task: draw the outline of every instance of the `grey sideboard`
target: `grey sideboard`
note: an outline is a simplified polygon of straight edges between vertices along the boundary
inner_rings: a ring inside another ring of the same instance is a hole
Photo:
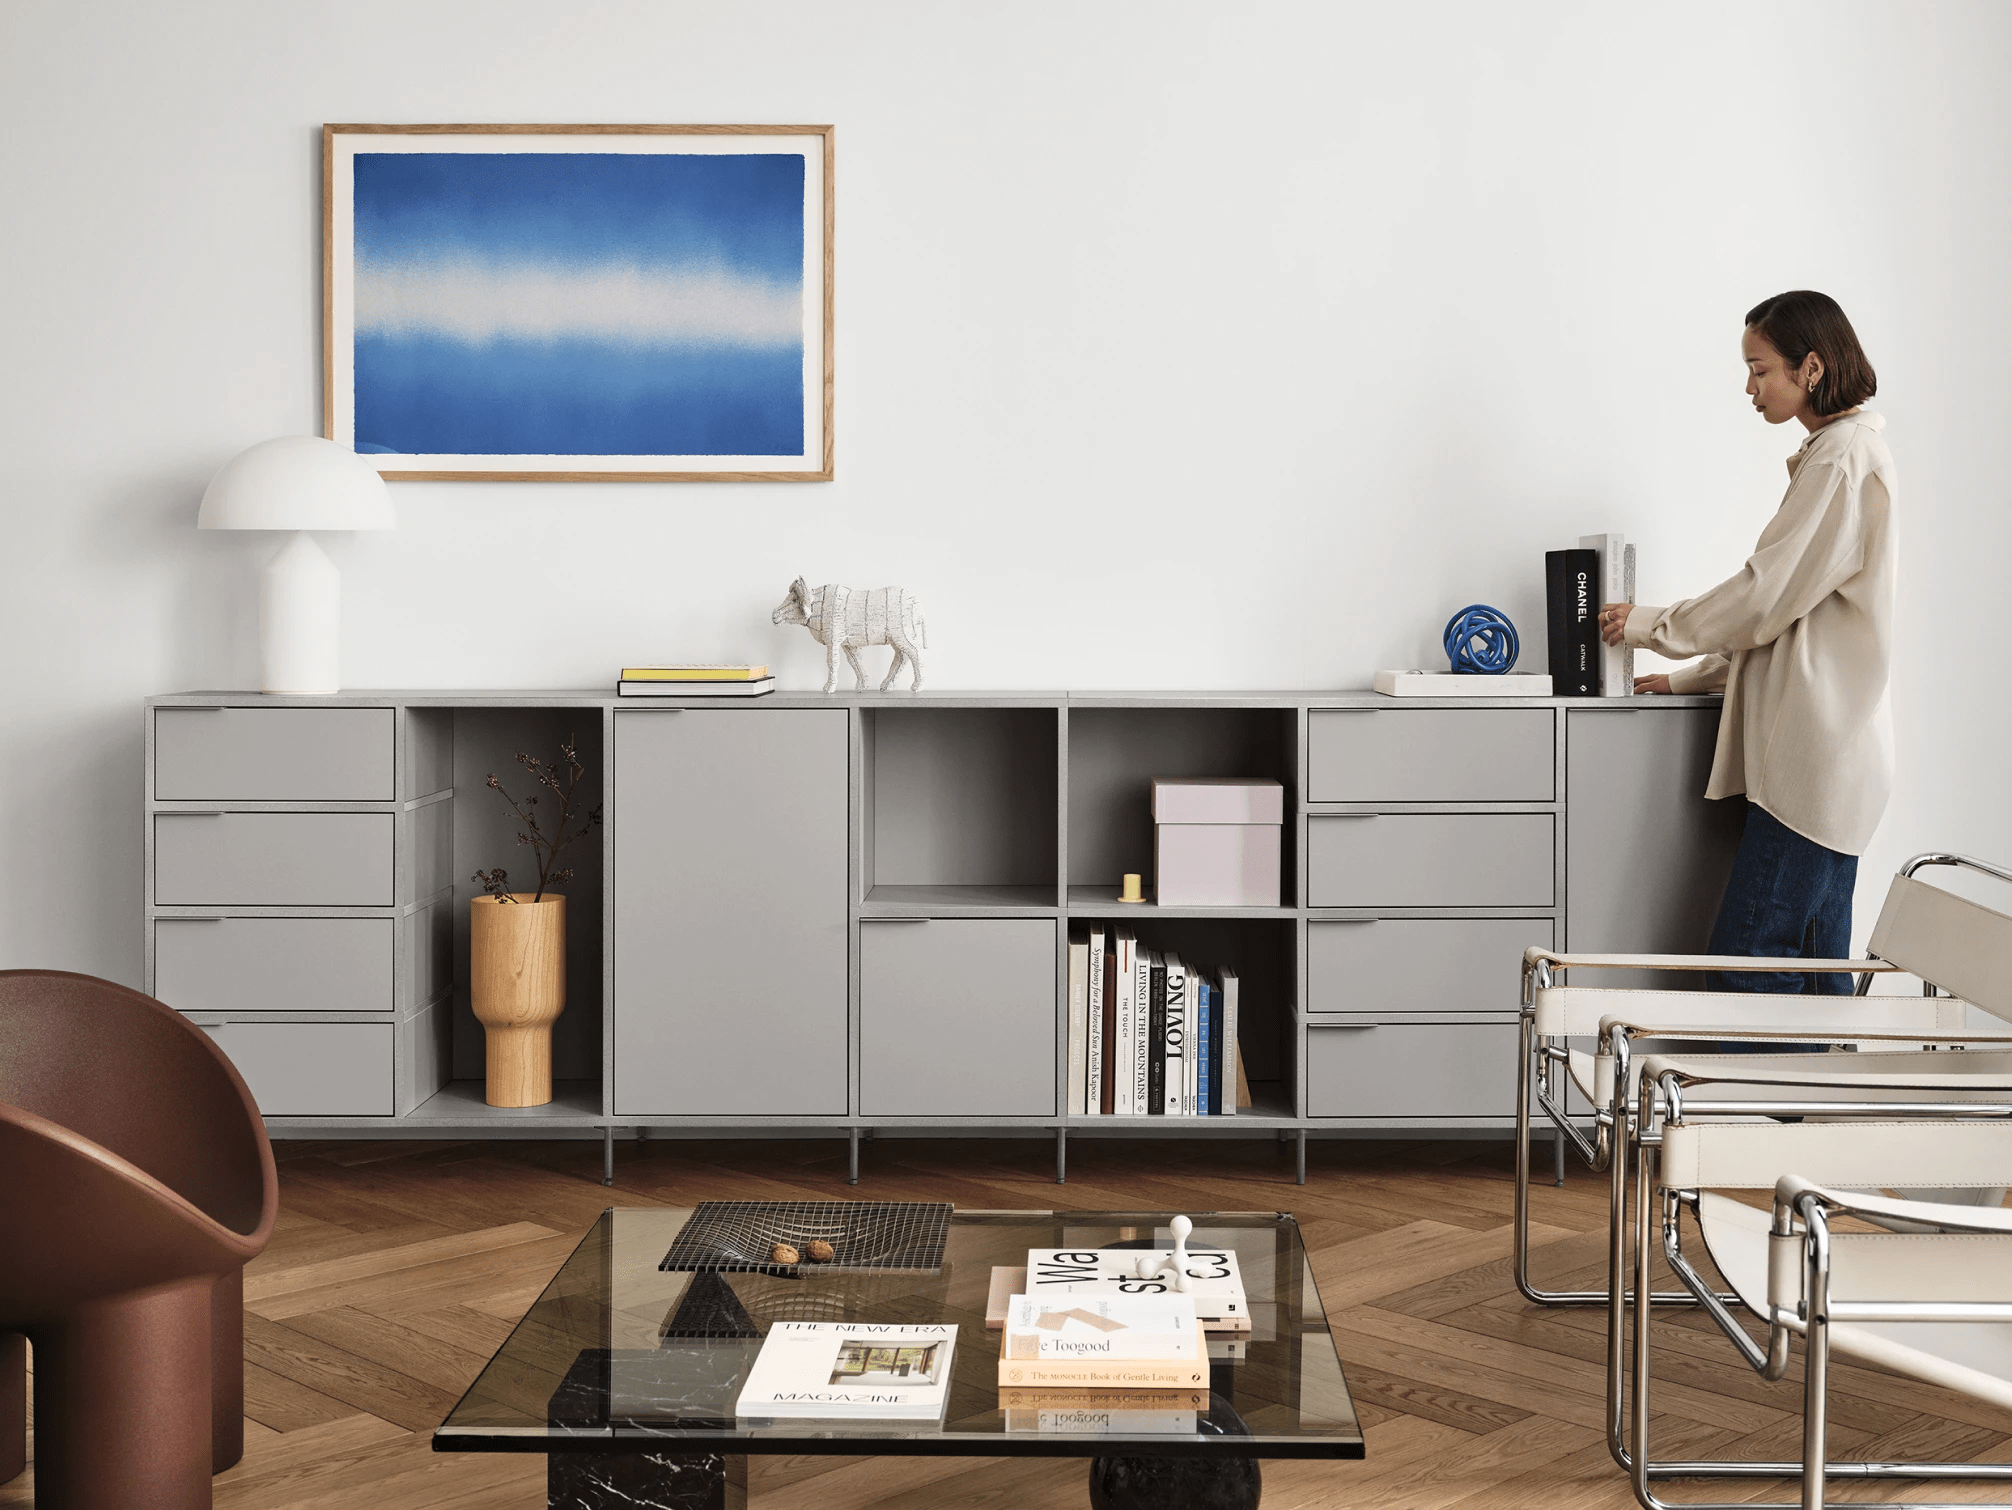
[[[849,1141],[898,1128],[1055,1137],[1059,1172],[1070,1135],[1259,1134],[1298,1138],[1330,1131],[1441,1132],[1511,1125],[1518,956],[1532,942],[1592,951],[1702,948],[1737,838],[1739,814],[1702,799],[1718,722],[1717,698],[1399,701],[1364,693],[781,694],[733,706],[571,692],[388,691],[312,698],[190,692],[146,703],[147,989],[207,1028],[245,1073],[275,1135],[602,1135],[663,1133],[817,1131]],[[1092,919],[1131,925],[1146,943],[1240,972],[1243,1051],[1255,1105],[1231,1118],[1111,1118],[1067,1112],[1066,939]],[[481,1032],[466,1004],[467,907],[475,868],[532,869],[487,774],[522,789],[516,751],[546,755],[573,738],[606,821],[570,855],[568,1005],[554,1036],[557,1095],[548,1107],[504,1111],[483,1104]],[[1121,907],[1121,874],[1152,871],[1151,777],[1273,775],[1288,792],[1278,908]]]

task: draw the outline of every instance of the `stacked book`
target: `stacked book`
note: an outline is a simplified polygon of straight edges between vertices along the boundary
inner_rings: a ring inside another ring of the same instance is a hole
[[[700,697],[757,697],[774,691],[775,682],[766,665],[691,664],[624,667],[620,675],[617,694],[624,697],[661,697],[685,699]]]
[[[1068,1110],[1071,1115],[1230,1115],[1251,1103],[1238,1046],[1239,979],[1232,969],[1211,970],[1183,961],[1176,953],[1143,947],[1129,930],[1095,923],[1071,936],[1069,951]]]
[[[1001,1389],[1207,1390],[1210,1364],[1207,1341],[1193,1301],[1187,1294],[1164,1291],[1150,1294],[1106,1294],[1045,1297],[1016,1294],[1010,1298],[1004,1322],[998,1370]]]

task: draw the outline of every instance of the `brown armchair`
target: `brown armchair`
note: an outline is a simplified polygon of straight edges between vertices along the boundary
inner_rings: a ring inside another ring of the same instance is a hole
[[[0,971],[0,1328],[0,1482],[22,1471],[25,1447],[22,1335],[35,1345],[36,1502],[69,1510],[194,1510],[211,1505],[210,1475],[238,1461],[243,1452],[242,1269],[268,1242],[277,1210],[276,1168],[260,1114],[240,1075],[204,1033],[178,1014],[139,992],[93,977],[54,971]]]

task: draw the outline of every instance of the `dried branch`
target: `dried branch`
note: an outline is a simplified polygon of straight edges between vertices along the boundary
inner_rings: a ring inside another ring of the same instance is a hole
[[[601,805],[576,819],[576,806],[586,769],[577,756],[577,735],[570,735],[559,747],[559,759],[550,763],[522,751],[514,757],[519,765],[557,798],[559,807],[549,833],[541,826],[536,809],[540,797],[534,792],[520,801],[512,797],[492,772],[484,783],[502,796],[521,826],[516,842],[533,847],[539,862],[539,879],[533,902],[541,901],[546,889],[569,882],[575,873],[572,869],[556,870],[558,854],[604,820]],[[480,871],[476,878],[489,884]],[[491,874],[500,877],[505,873],[499,869]]]

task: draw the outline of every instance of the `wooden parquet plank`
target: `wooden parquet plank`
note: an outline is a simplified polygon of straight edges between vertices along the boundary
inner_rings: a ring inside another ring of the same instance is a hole
[[[412,1431],[426,1430],[438,1424],[458,1398],[458,1393],[442,1390],[376,1360],[324,1342],[279,1323],[248,1312],[245,1327],[246,1355],[269,1371]]]

